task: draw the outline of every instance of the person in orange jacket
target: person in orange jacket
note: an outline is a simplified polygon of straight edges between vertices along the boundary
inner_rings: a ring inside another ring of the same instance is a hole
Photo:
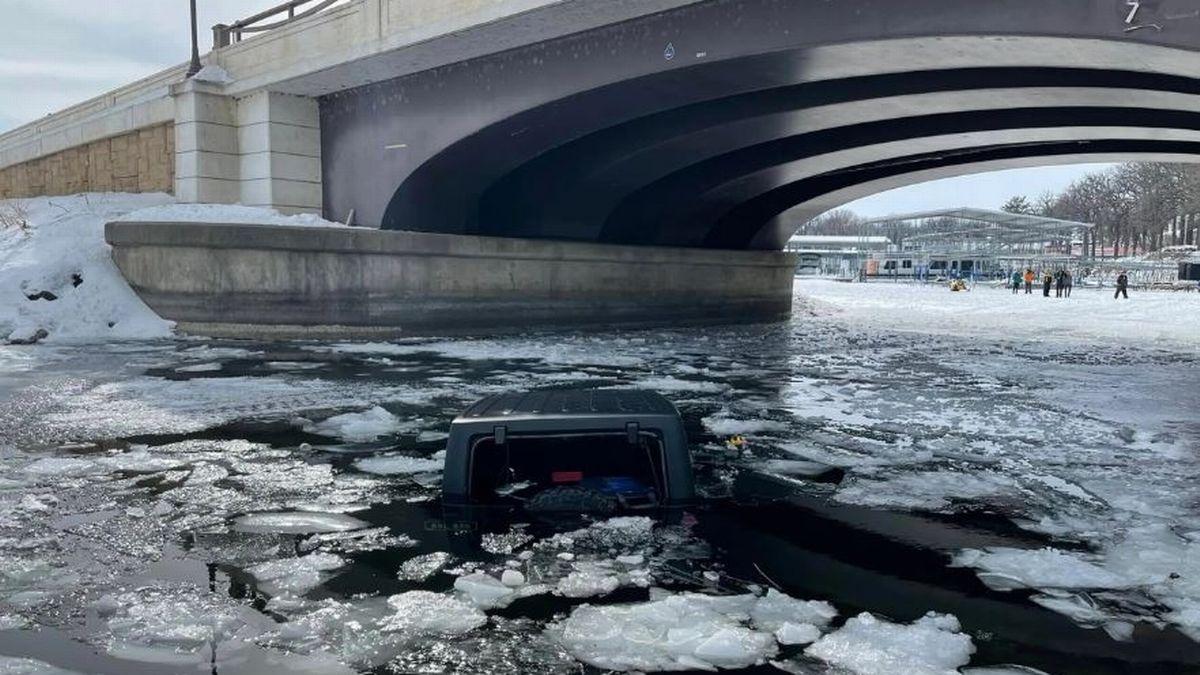
[[[1025,294],[1032,294],[1032,289],[1033,283],[1035,279],[1035,274],[1031,268],[1027,268],[1024,274],[1025,288]]]

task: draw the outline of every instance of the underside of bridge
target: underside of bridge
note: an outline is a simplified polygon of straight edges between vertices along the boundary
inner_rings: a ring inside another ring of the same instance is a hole
[[[706,0],[621,24],[327,96],[320,100],[326,215],[341,220],[353,209],[360,224],[400,230],[637,245],[726,249],[780,250],[797,222],[871,192],[940,177],[1016,166],[1125,159],[1191,161],[1200,154],[1200,58],[1200,18],[1178,1],[1141,2],[1137,13],[1121,0],[992,0],[982,3],[941,0],[843,0],[817,3],[788,0]]]

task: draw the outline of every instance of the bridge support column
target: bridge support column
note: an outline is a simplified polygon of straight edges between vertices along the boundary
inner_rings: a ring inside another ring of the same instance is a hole
[[[241,203],[250,206],[267,206],[286,213],[322,213],[322,198],[319,114],[316,99],[265,91],[260,91],[239,100],[237,104],[238,138],[240,154]]]
[[[237,132],[236,101],[220,92],[221,87],[193,80],[187,80],[171,88],[175,109],[175,196],[178,201],[186,203],[236,203],[240,200],[239,155]]]
[[[224,95],[220,85],[188,80],[172,89],[176,112],[175,137],[176,157],[175,195],[182,203],[219,203],[269,207],[285,213],[321,213],[322,207],[319,116],[316,100],[265,91],[256,92],[239,99]]]
[[[235,338],[354,337],[381,338],[424,334],[513,332],[541,328],[646,326],[767,321],[785,318],[791,312],[794,256],[780,252],[736,251],[604,245],[540,240],[480,237],[352,228],[317,228],[240,225],[110,222],[106,232],[117,264],[133,288],[150,307],[188,333]]]

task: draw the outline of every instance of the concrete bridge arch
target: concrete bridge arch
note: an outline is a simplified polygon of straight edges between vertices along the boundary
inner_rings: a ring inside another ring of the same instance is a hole
[[[321,100],[327,210],[333,218],[353,207],[364,224],[432,232],[701,248],[779,250],[790,233],[781,213],[794,208],[800,218],[875,187],[996,167],[1114,158],[1191,158],[1199,147],[1200,68],[1200,20],[1168,2],[1146,3],[1130,24],[1127,3],[1103,0],[966,3],[923,0],[802,3],[779,0],[709,0],[573,36],[331,95]]]

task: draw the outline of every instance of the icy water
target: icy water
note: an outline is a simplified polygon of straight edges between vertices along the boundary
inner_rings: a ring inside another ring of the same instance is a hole
[[[367,344],[252,344],[192,340],[88,347],[0,348],[0,672],[170,673],[375,672],[563,673],[719,667],[733,672],[1018,673],[1017,665],[1052,673],[1194,673],[1200,670],[1200,364],[1195,352],[1067,341],[1027,343],[888,332],[829,317],[802,303],[788,325]],[[547,520],[509,512],[467,514],[440,507],[437,471],[446,428],[457,412],[480,396],[516,388],[650,387],[674,401],[686,419],[703,500],[693,509],[609,520]],[[734,433],[750,440],[743,452],[725,446]]]

